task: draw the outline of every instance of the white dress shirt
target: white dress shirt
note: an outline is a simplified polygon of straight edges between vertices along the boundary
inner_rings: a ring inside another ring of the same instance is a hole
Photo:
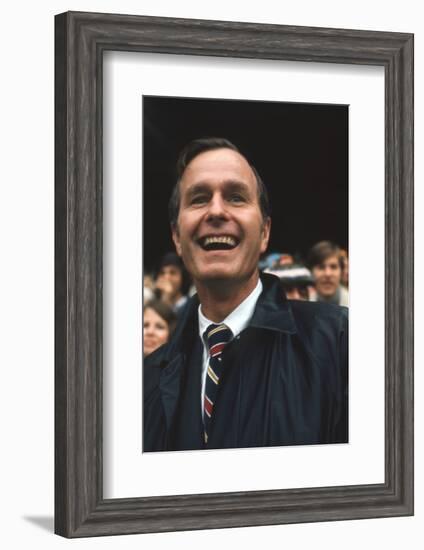
[[[235,339],[248,324],[253,314],[258,298],[262,291],[263,287],[262,282],[258,278],[258,283],[254,289],[245,300],[238,305],[221,323],[214,323],[205,317],[201,310],[201,305],[199,305],[198,314],[199,334],[203,344],[202,377],[201,375],[201,402],[202,420],[204,413],[204,399],[206,380],[206,376],[209,360],[209,354],[206,336],[204,334],[210,324],[226,324],[231,330]]]

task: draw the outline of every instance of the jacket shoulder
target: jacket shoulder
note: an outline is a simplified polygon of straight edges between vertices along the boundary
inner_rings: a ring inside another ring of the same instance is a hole
[[[309,302],[297,300],[288,301],[294,318],[297,325],[302,327],[307,330],[308,329],[316,328],[317,324],[330,326],[339,329],[343,329],[347,326],[348,318],[348,308],[341,306],[319,302]]]
[[[162,370],[167,363],[167,358],[168,344],[165,344],[146,357],[143,363],[143,391],[145,396],[148,396],[158,385]]]
[[[144,358],[144,366],[146,367],[151,366],[158,365],[165,361],[169,347],[169,343],[163,345],[158,348],[153,352]]]

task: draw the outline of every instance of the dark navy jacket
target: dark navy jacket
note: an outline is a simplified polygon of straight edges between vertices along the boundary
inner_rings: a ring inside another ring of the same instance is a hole
[[[264,286],[249,325],[222,351],[223,368],[217,397],[215,401],[207,448],[253,447],[348,442],[348,396],[347,309],[329,304],[285,300],[278,279],[274,276],[262,274],[261,279]],[[160,348],[145,359],[143,383],[143,451],[197,449],[204,448],[200,399],[201,385],[202,344],[198,334],[198,301],[195,295],[185,311],[169,343]]]

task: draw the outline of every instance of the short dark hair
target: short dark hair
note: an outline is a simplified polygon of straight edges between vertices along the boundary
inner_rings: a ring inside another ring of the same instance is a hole
[[[308,254],[307,262],[309,269],[313,269],[316,266],[321,264],[328,258],[332,256],[336,256],[338,260],[340,267],[343,268],[343,260],[341,254],[341,250],[339,246],[333,242],[329,241],[320,241],[313,246],[310,250]]]
[[[159,275],[161,270],[165,267],[171,265],[176,267],[180,270],[182,277],[181,292],[184,296],[188,293],[191,285],[191,278],[181,258],[174,252],[167,252],[161,259],[156,275],[156,277]]]
[[[180,206],[180,182],[184,172],[190,162],[201,153],[218,149],[229,149],[240,154],[246,159],[256,178],[257,186],[258,200],[263,219],[265,220],[269,218],[271,213],[267,190],[259,174],[255,168],[233,143],[224,138],[210,137],[196,139],[187,144],[182,150],[178,158],[176,167],[177,175],[177,180],[170,198],[168,207],[170,224],[173,228],[176,225]]]
[[[177,318],[175,313],[169,305],[158,299],[154,299],[144,304],[144,313],[149,307],[166,322],[168,326],[169,332],[171,334],[175,328]]]

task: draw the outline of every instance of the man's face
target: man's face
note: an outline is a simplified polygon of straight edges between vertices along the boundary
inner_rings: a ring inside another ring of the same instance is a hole
[[[180,182],[180,208],[176,226],[173,230],[173,237],[177,252],[182,258],[186,267],[191,274],[196,284],[208,284],[220,282],[243,285],[256,276],[259,257],[266,249],[269,240],[270,220],[263,220],[258,200],[256,179],[247,161],[240,154],[225,148],[205,152],[198,155],[187,166]]]
[[[329,298],[334,295],[340,285],[341,277],[341,267],[337,255],[330,256],[320,264],[315,266],[312,270],[316,284],[316,290],[318,294],[326,298]]]

